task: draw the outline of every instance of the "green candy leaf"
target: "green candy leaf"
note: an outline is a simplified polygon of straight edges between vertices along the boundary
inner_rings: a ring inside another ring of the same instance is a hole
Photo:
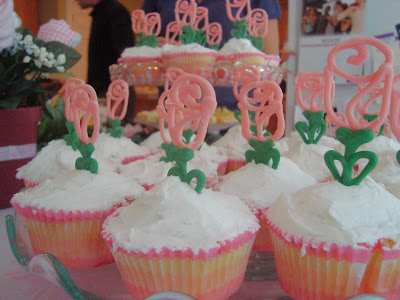
[[[155,46],[156,48],[158,44],[158,40],[156,36],[156,35],[152,34],[154,35],[144,36],[143,41],[144,45],[155,48]]]
[[[70,121],[66,121],[65,125],[69,133],[64,136],[64,139],[67,145],[71,146],[74,151],[76,151],[81,144],[81,143],[78,136],[75,131],[74,122]]]
[[[94,174],[98,174],[98,163],[95,159],[91,158],[91,156],[95,149],[94,145],[90,144],[81,144],[78,149],[83,157],[78,158],[75,163],[75,168],[78,170],[87,170]]]
[[[258,50],[263,51],[264,47],[264,43],[262,37],[255,37],[248,35],[246,35],[245,38],[249,39],[253,46],[258,49]]]
[[[205,46],[207,42],[207,37],[204,31],[202,30],[196,30],[195,42],[201,45],[201,46]]]
[[[371,122],[377,118],[378,118],[378,115],[376,114],[365,114],[363,117],[363,119],[368,120],[366,121]],[[383,135],[384,130],[386,129],[386,125],[384,124],[382,124],[382,125],[379,132],[378,132],[377,136],[379,136]]]
[[[209,49],[210,48],[214,50],[218,51],[220,47],[220,44],[216,44],[212,45],[209,45]]]
[[[338,128],[336,132],[336,137],[345,147],[345,153],[343,157],[338,151],[331,150],[326,153],[324,157],[325,163],[335,179],[342,184],[348,186],[356,185],[360,184],[365,177],[374,169],[378,162],[378,158],[375,153],[368,151],[364,151],[356,152],[360,146],[373,140],[374,134],[372,130],[365,129],[354,131],[347,128]],[[358,176],[354,178],[352,177],[354,168],[358,160],[367,158],[368,162],[364,169],[360,172]],[[340,175],[334,161],[340,162],[343,168],[342,174]]]
[[[399,150],[396,155],[396,159],[399,164],[400,164],[400,150]]]
[[[121,124],[121,120],[117,119],[110,119],[109,117],[108,122],[108,123],[113,127],[106,130],[106,133],[109,133],[112,137],[117,138],[121,138],[123,135],[123,130],[122,128],[118,128]]]
[[[247,32],[247,28],[246,19],[245,19],[238,21],[234,21],[233,23],[236,28],[237,29],[232,29],[230,32],[231,36],[232,36],[239,39],[242,38],[246,38]]]
[[[206,178],[205,174],[201,171],[197,169],[195,169],[190,171],[189,172],[186,176],[185,181],[190,185],[193,179],[196,179],[196,183],[195,190],[199,195],[205,186],[206,182]]]
[[[302,113],[308,121],[309,124],[301,121],[296,123],[295,127],[298,132],[303,140],[305,144],[317,144],[322,137],[325,133],[327,129],[327,126],[324,120],[324,112],[312,112],[307,110]]]
[[[239,123],[241,123],[242,119],[241,115],[241,111],[239,110],[235,111],[234,112],[234,116]]]
[[[194,43],[196,39],[196,36],[197,34],[195,30],[193,30],[192,26],[188,25],[181,28],[182,29],[182,33],[179,38],[184,45],[187,44]]]
[[[249,145],[255,150],[247,150],[245,153],[246,163],[253,161],[257,164],[261,163],[268,166],[272,160],[272,168],[277,170],[280,160],[280,152],[274,147],[275,143],[271,140],[263,141],[259,141],[252,139],[249,141]]]
[[[137,38],[136,42],[135,42],[137,46],[141,46],[145,45],[144,33],[138,33],[136,34]]]

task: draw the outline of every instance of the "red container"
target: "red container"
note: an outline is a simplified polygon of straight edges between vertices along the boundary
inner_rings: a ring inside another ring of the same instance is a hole
[[[0,109],[0,149],[10,149],[5,147],[14,146],[27,145],[36,143],[37,135],[37,125],[41,117],[40,112],[42,107],[26,107],[28,108],[8,109]],[[24,187],[23,181],[16,179],[16,169],[28,163],[33,157],[28,158],[8,160],[4,161],[0,161],[0,209],[5,208],[10,206],[10,200],[13,194],[17,192]]]

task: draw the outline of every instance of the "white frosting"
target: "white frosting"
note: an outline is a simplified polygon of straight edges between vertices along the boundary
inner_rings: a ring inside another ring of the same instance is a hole
[[[360,145],[359,151],[363,151],[365,150],[374,152],[378,154],[378,157],[381,152],[388,152],[388,151],[392,152],[397,153],[398,150],[400,150],[400,143],[399,143],[393,139],[385,136],[377,136],[379,137],[375,137],[372,141],[361,146]]]
[[[392,184],[387,185],[386,188],[387,190],[399,199],[400,199],[400,184],[398,180],[397,182],[396,182]]]
[[[46,147],[42,148],[40,152],[27,164],[18,169],[16,177],[19,179],[25,179],[31,182],[40,183],[47,179],[51,178],[68,171],[75,169],[75,162],[77,158],[81,157],[79,150],[75,151],[69,146],[66,143],[63,139],[51,141]],[[99,168],[99,173],[103,174],[114,172],[114,167],[106,161],[98,160]],[[98,159],[95,154],[91,157]]]
[[[121,175],[125,176],[131,180],[135,181],[142,185],[146,184],[150,185],[158,183],[167,177],[168,171],[176,164],[160,161],[160,155],[155,156],[151,156],[145,159],[136,161],[128,164],[121,167],[120,170]]]
[[[218,163],[226,162],[227,158],[226,154],[217,147],[211,145],[211,146],[203,142],[201,146],[200,150],[199,150],[195,152],[195,159],[200,159],[204,161],[210,161]]]
[[[194,43],[189,43],[191,44],[181,45],[164,44],[161,48],[162,55],[165,55],[179,53],[218,53],[215,50],[201,46],[200,44]]]
[[[249,39],[242,38],[244,39],[230,38],[219,51],[220,56],[221,55],[228,55],[238,53],[252,53],[263,54],[263,52],[262,52],[253,46]]]
[[[304,142],[301,137],[297,131],[292,131],[289,136],[287,136],[276,142],[276,147],[281,153],[283,155],[291,149],[296,148],[301,144],[304,143]],[[319,141],[317,145],[328,147],[340,152],[343,153],[344,148],[342,144],[334,138],[326,136],[323,136]]]
[[[319,242],[335,243],[339,245],[349,245],[354,246],[358,243],[364,243],[372,245],[381,238],[386,238],[398,243],[400,239],[400,200],[385,190],[382,185],[376,183],[368,176],[359,186],[345,186],[335,181],[317,185],[300,190],[292,196],[283,193],[267,212],[268,219],[274,223],[285,233],[297,237],[302,237]]]
[[[293,193],[302,188],[316,184],[316,181],[310,176],[306,174],[295,164],[287,158],[282,157],[277,170],[263,164],[250,163],[236,171],[224,176],[223,181],[215,188],[227,194],[235,195],[255,209],[264,209],[272,205],[282,192]]]
[[[283,153],[283,157],[284,156],[290,159],[302,169],[306,173],[312,176],[316,181],[320,182],[325,180],[331,177],[331,173],[327,167],[324,160],[324,156],[327,151],[332,150],[332,148],[326,147],[321,145],[307,144],[301,143],[296,147],[291,146],[291,147],[288,151]]]
[[[120,247],[128,251],[138,251],[147,252],[152,249],[159,253],[165,247],[173,251],[190,249],[196,254],[200,249],[207,251],[215,247],[220,248],[224,241],[233,239],[245,231],[256,232],[259,227],[257,220],[248,207],[237,197],[209,190],[203,190],[201,194],[197,194],[192,187],[182,182],[176,177],[170,176],[140,197],[127,207],[119,208],[119,217],[111,216],[104,222],[104,231],[112,235],[114,249]]]
[[[157,132],[152,133],[148,138],[143,141],[140,145],[145,147],[151,150],[153,150],[160,147],[163,142],[162,138],[161,137],[160,131],[155,131]],[[168,140],[170,140],[170,136],[168,130],[165,130],[165,134]]]
[[[155,47],[155,48],[147,46],[140,46],[138,47],[133,47],[127,48],[122,52],[121,57],[121,58],[130,57],[161,57],[161,48],[159,47]]]
[[[244,160],[244,156],[246,151],[252,149],[249,144],[247,140],[243,137],[242,132],[241,125],[239,124],[232,127],[226,132],[224,136],[211,145],[221,148],[227,155],[229,159]]]
[[[56,211],[61,210],[65,212],[88,211],[105,211],[120,203],[124,203],[125,199],[132,200],[136,198],[142,194],[145,189],[136,183],[129,180],[125,177],[115,173],[105,174],[93,174],[85,170],[72,170],[64,173],[52,179],[48,179],[36,187],[14,195],[12,201],[18,203],[23,207],[28,206],[34,206],[38,208],[43,208]]]
[[[149,150],[136,144],[128,138],[124,137],[119,138],[115,138],[106,133],[100,133],[98,138],[94,145],[95,146],[95,150],[94,154],[96,158],[98,158],[103,161],[109,161],[112,165],[119,166],[122,161],[126,158],[137,156],[141,156],[149,154]]]

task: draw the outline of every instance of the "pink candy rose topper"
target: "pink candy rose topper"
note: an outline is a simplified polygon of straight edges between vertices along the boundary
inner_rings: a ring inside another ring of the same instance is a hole
[[[196,16],[195,21],[193,25],[193,28],[196,30],[203,30],[205,31],[209,24],[208,9],[204,7],[197,7],[196,10]]]
[[[328,65],[324,68],[325,82],[324,99],[326,111],[329,119],[336,127],[345,127],[354,130],[366,129],[379,130],[382,124],[386,121],[389,110],[393,81],[393,54],[390,48],[383,42],[377,39],[370,37],[358,37],[343,42],[334,47],[330,52],[328,56]],[[352,49],[357,51],[357,54],[348,56],[347,63],[353,65],[362,65],[367,61],[369,54],[368,46],[374,47],[381,51],[385,57],[385,61],[376,72],[366,75],[359,76],[348,73],[340,68],[336,63],[336,59],[339,53]],[[333,110],[333,105],[335,90],[335,83],[333,79],[333,74],[336,74],[350,82],[358,83],[359,90],[353,98],[348,102],[345,112],[346,121],[341,120]],[[377,118],[369,122],[363,118],[370,104],[379,98],[383,99],[382,100]],[[362,115],[357,119],[356,114]],[[372,96],[371,100],[364,100],[367,99]]]
[[[175,10],[175,19],[177,23],[180,27],[188,26],[189,25],[193,26],[195,24],[196,18],[197,3],[193,0],[187,1],[189,0],[178,0],[176,1]]]
[[[226,9],[228,18],[233,22],[234,21],[240,21],[243,19],[248,19],[249,13],[251,11],[250,0],[226,0]],[[245,16],[244,13],[245,7],[247,12]]]
[[[265,37],[268,32],[268,16],[265,10],[261,9],[252,9],[249,15],[247,23],[248,23],[248,31],[251,36],[258,37]]]
[[[313,112],[324,111],[324,73],[316,71],[314,72],[308,72],[300,73],[296,76],[295,81],[295,85],[296,101],[297,103],[303,111],[309,111]]]
[[[77,78],[68,78],[63,86],[59,92],[59,94],[63,97],[65,105],[65,114],[66,120],[70,122],[74,121],[71,109],[71,98],[72,90],[76,87],[74,86],[80,85],[86,83],[82,80]]]
[[[242,131],[243,136],[248,140],[253,139],[259,141],[264,141],[269,140],[276,141],[283,136],[285,127],[282,100],[283,102],[283,93],[279,86],[274,81],[254,81],[257,77],[257,71],[253,69],[252,72],[248,72],[237,70],[237,74],[244,74],[244,76],[236,75],[235,77],[236,97],[239,102],[238,106],[242,113],[241,119]],[[266,128],[268,125],[272,115],[276,115],[277,119],[277,130],[270,136],[266,135]],[[256,135],[251,132],[251,126],[255,124],[257,133]],[[237,91],[238,83],[239,79],[243,83],[239,91]],[[253,111],[255,123],[252,121],[250,115]]]
[[[120,79],[113,81],[110,85],[106,94],[106,99],[107,115],[109,119],[117,119],[122,120],[126,115],[129,97],[129,85],[124,81]],[[119,115],[116,115],[118,107],[120,108]]]
[[[206,29],[207,43],[211,46],[215,45],[219,45],[222,39],[222,25],[216,22],[212,22],[214,23],[210,23]]]
[[[182,32],[181,27],[176,21],[174,21],[167,24],[165,38],[167,44],[181,45],[181,41],[179,39],[179,34],[180,36]]]
[[[151,35],[155,34],[154,35],[158,36],[161,30],[161,19],[159,14],[157,13],[151,13],[145,14],[144,10],[134,10],[132,13],[131,17],[132,23],[132,28],[135,33],[142,33],[147,36]]]
[[[172,84],[171,88],[164,91],[159,100],[157,107],[157,111],[159,114],[159,123],[161,136],[165,143],[172,143],[179,148],[186,148],[194,151],[199,147],[204,140],[206,134],[209,121],[217,105],[215,92],[210,82],[199,76],[190,74],[186,74],[178,77]],[[182,133],[188,129],[197,130],[196,138],[189,143],[185,144],[182,138]],[[169,142],[165,134],[165,121],[167,124],[171,138]]]
[[[97,96],[95,90],[90,85],[86,84],[82,84],[75,87],[72,92],[71,99],[71,108],[75,126],[75,130],[80,140],[85,144],[89,143],[94,144],[98,137],[100,128],[99,108]],[[88,127],[90,118],[93,122],[93,132],[91,137],[88,136]]]

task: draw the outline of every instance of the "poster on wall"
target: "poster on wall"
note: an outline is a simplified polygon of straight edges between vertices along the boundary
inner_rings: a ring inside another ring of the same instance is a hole
[[[326,63],[326,59],[329,52],[335,45],[347,39],[364,34],[365,30],[365,21],[367,0],[303,0],[302,17],[301,16],[299,47],[298,72],[315,71],[322,71]],[[346,70],[354,74],[363,74],[363,67],[356,66],[342,65]],[[346,83],[343,79],[337,78],[337,83]]]

